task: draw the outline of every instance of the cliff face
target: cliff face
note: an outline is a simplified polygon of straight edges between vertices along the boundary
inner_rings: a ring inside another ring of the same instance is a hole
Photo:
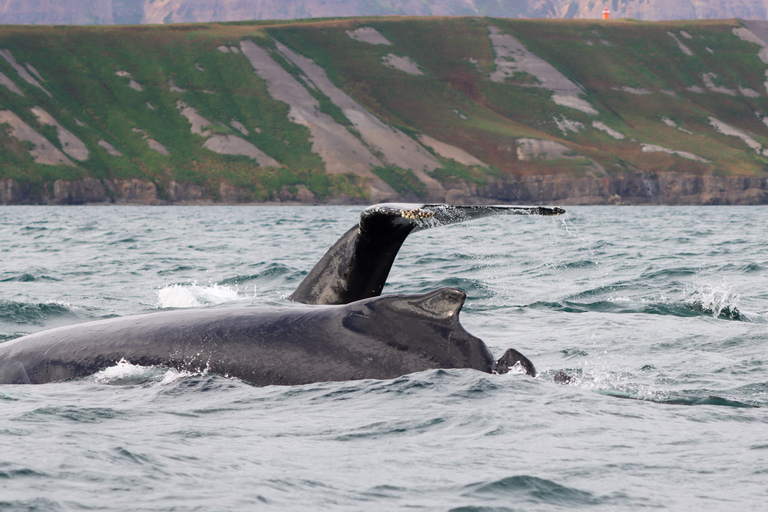
[[[532,176],[494,180],[484,186],[466,186],[448,191],[444,201],[454,204],[494,204],[498,203],[580,205],[757,205],[768,204],[768,178],[701,176],[674,173],[656,174],[640,173],[616,178],[576,178],[566,175]],[[59,180],[40,189],[22,185],[11,179],[0,179],[0,205],[27,204],[69,205],[76,204],[208,204],[215,203],[234,204],[241,203],[247,192],[227,184],[222,187],[216,197],[200,186],[172,181],[163,192],[153,183],[147,180],[106,180],[102,182],[91,177],[76,181]],[[318,199],[304,187],[292,192],[285,188],[275,195],[271,203],[316,204]],[[338,203],[338,197],[324,202],[332,204]]]
[[[600,19],[604,7],[609,7],[614,18],[630,17],[643,20],[710,19],[768,19],[768,0],[521,0],[502,0],[490,2],[483,0],[220,0],[68,0],[64,2],[48,0],[7,0],[0,4],[0,24],[104,24],[169,23],[313,18],[322,17],[388,15],[443,16],[468,16]]]

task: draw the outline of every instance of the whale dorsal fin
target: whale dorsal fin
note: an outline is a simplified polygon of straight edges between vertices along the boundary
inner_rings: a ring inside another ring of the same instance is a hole
[[[294,301],[309,304],[344,304],[380,295],[397,253],[408,235],[412,232],[437,226],[451,224],[493,215],[558,215],[565,212],[561,208],[550,207],[488,206],[484,205],[458,206],[442,204],[404,204],[389,203],[370,206],[361,213],[359,223],[344,234],[328,251],[308,274],[289,298]]]

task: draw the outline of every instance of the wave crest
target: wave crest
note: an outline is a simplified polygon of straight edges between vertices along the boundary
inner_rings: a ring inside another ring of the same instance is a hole
[[[157,307],[162,308],[188,308],[219,304],[233,301],[240,298],[238,291],[232,287],[215,284],[207,286],[201,286],[195,283],[190,284],[175,284],[169,285],[157,291]]]

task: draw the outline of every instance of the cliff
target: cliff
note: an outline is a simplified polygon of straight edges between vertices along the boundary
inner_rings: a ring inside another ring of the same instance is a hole
[[[449,190],[441,201],[453,204],[502,204],[613,205],[747,205],[768,204],[768,178],[734,176],[728,177],[687,175],[675,173],[653,174],[642,173],[628,176],[600,178],[591,177],[577,178],[563,175],[527,176],[500,181],[492,180],[484,186],[468,186]],[[0,204],[36,204],[59,205],[100,204],[136,204],[147,205],[170,204],[241,204],[248,191],[231,187],[213,194],[198,185],[170,182],[167,194],[161,195],[153,182],[146,180],[106,180],[102,182],[92,177],[76,181],[57,180],[51,189],[42,190],[23,185],[11,179],[0,179]],[[305,187],[301,186],[296,190],[281,189],[273,198],[275,203],[298,204],[316,204],[316,197]],[[330,204],[365,203],[360,198],[340,197],[325,201]]]
[[[0,204],[118,202],[137,203],[266,202],[331,203],[407,200],[587,204],[765,204],[768,156],[768,23],[730,20],[680,22],[509,20],[482,18],[396,18],[109,27],[0,27]]]

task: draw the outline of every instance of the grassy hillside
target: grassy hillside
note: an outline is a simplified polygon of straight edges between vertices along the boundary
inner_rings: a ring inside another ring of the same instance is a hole
[[[467,165],[430,150],[441,165],[427,172],[447,189],[524,175],[551,174],[606,177],[641,171],[712,175],[766,176],[768,146],[766,64],[757,56],[761,46],[735,36],[740,21],[643,22],[619,21],[508,20],[480,18],[371,18],[309,21],[114,27],[0,27],[0,48],[10,54],[42,87],[29,83],[7,59],[0,59],[0,71],[19,88],[23,96],[0,84],[0,111],[10,111],[60,150],[66,150],[56,126],[42,124],[31,109],[40,107],[87,146],[90,155],[69,165],[35,163],[34,143],[16,138],[9,123],[0,130],[0,176],[45,189],[58,180],[139,178],[154,182],[162,194],[171,181],[201,185],[215,201],[222,181],[242,190],[244,199],[269,200],[282,190],[294,195],[302,183],[320,200],[342,197],[368,199],[372,180],[381,178],[403,197],[424,196],[426,188],[411,170],[389,164],[385,154],[370,173],[329,173],[307,126],[295,122],[288,105],[271,97],[268,83],[241,52],[222,52],[219,47],[238,49],[244,39],[260,46],[299,83],[308,83],[305,74],[275,49],[278,42],[319,65],[338,88],[385,123],[414,138],[424,134],[469,153],[488,166]],[[582,98],[597,111],[591,114],[555,103],[551,92],[533,74],[519,70],[500,83],[488,78],[500,66],[489,33],[490,25],[509,35],[583,89]],[[211,136],[240,137],[282,165],[264,167],[248,156],[219,154],[202,146]],[[346,112],[318,87],[306,86],[323,112],[357,136],[361,136]],[[369,26],[392,43],[375,45],[351,38],[346,31]],[[210,122],[207,135],[193,133],[179,101]],[[410,58],[424,74],[410,74],[381,62],[390,54]],[[526,154],[523,140],[551,141],[547,150]],[[149,139],[159,142],[169,152],[165,156],[148,145]],[[122,156],[111,154],[100,141],[111,144]],[[723,126],[733,128],[738,135],[723,133]],[[363,139],[375,157],[380,154]]]

